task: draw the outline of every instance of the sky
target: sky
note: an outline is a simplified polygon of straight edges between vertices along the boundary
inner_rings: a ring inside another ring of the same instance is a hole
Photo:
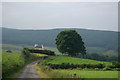
[[[3,2],[119,2],[120,0],[0,0]]]
[[[2,27],[14,28],[19,29],[44,29],[63,28],[80,28],[89,29],[102,30],[117,31],[118,29],[118,6],[117,2],[3,2],[2,5]]]
[[[2,25],[2,3],[0,3],[0,28]]]

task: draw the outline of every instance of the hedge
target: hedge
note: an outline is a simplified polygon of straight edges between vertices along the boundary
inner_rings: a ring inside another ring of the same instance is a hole
[[[40,53],[48,55],[55,55],[54,51],[48,50],[44,49],[46,50],[38,49],[30,49],[28,50],[32,53]]]
[[[67,63],[63,63],[61,64],[46,64],[46,65],[51,67],[53,69],[66,69],[73,68],[71,69],[76,68],[94,68],[92,69],[97,68],[104,68],[106,66],[102,64],[91,65],[93,64],[73,64]]]

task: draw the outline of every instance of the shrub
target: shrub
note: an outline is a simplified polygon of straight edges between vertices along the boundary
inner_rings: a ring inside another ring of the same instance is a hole
[[[24,48],[22,51],[22,56],[25,58],[29,58],[31,56],[30,52],[28,48]]]
[[[112,66],[110,67],[116,68],[120,68],[120,63],[118,62],[112,62]]]
[[[95,66],[98,68],[102,68],[106,67],[102,64],[99,64]]]

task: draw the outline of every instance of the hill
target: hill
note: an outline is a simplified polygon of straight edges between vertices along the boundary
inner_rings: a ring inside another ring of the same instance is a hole
[[[19,44],[28,45],[32,45],[36,43],[46,45],[44,46],[48,46],[55,47],[55,39],[57,35],[60,31],[65,30],[66,29],[58,29],[42,30],[22,30],[14,29],[6,28],[2,28],[3,44]],[[106,31],[92,30],[72,28],[73,29],[77,31],[82,37],[84,42],[85,42],[85,46],[87,47],[87,51],[91,53],[93,52],[97,53],[101,53],[105,52],[107,54],[109,53],[107,52],[116,53],[118,49],[117,46],[118,48],[118,32],[110,31]]]

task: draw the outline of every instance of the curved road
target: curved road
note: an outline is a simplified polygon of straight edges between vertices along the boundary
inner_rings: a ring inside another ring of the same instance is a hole
[[[38,74],[36,72],[34,67],[35,63],[39,62],[37,61],[35,61],[27,65],[26,66],[22,73],[19,74],[17,78],[39,78]]]

